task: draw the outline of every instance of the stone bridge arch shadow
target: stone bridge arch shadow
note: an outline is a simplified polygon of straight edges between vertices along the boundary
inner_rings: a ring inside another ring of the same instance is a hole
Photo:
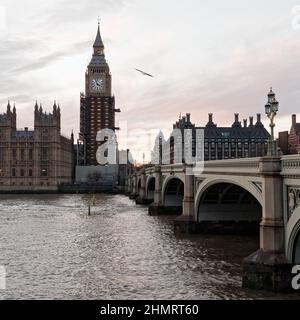
[[[195,219],[197,222],[197,226],[200,232],[226,234],[252,234],[259,235],[260,223],[262,219],[262,198],[260,193],[253,185],[242,185],[239,181],[231,180],[212,180],[200,186],[196,197],[195,208]]]
[[[287,224],[286,231],[287,256],[288,260],[295,264],[300,264],[300,207],[298,207],[293,213],[289,220]]]
[[[300,263],[300,226],[299,224],[298,230],[296,234],[295,240],[293,244],[292,251],[292,262],[295,264],[299,265]]]
[[[155,178],[154,176],[150,176],[147,178],[146,185],[146,199],[150,201],[148,202],[152,202],[154,201],[155,191]]]
[[[164,180],[162,190],[162,204],[164,208],[165,214],[175,215],[179,215],[178,216],[182,214],[183,205],[184,191],[184,184],[183,180],[179,177],[175,176],[169,176]]]

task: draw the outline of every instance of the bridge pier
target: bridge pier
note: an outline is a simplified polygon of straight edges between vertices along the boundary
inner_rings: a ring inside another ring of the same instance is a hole
[[[131,180],[132,178],[132,188],[131,193],[129,197],[130,199],[134,200],[138,197],[137,184],[137,174],[135,174],[137,173],[133,174]]]
[[[131,180],[130,182],[130,177],[128,176],[125,183],[125,195],[128,196],[129,196],[131,192],[130,190]]]
[[[260,249],[245,259],[243,263],[243,287],[276,291],[287,291],[291,290],[291,267],[285,254],[284,237],[283,202],[283,182],[280,174],[281,170],[281,159],[274,157],[265,157],[260,160],[260,170],[263,180],[262,186],[263,206],[263,217],[260,228]]]
[[[180,234],[193,234],[198,233],[199,225],[195,218],[195,197],[194,184],[195,178],[193,172],[193,165],[186,165],[185,168],[184,194],[183,205],[183,211],[182,215],[177,218],[174,222],[174,227],[175,233]]]
[[[146,191],[146,175],[145,170],[144,168],[141,172],[141,186],[139,190],[138,189],[138,194],[139,194],[136,200],[136,204],[147,205],[148,205],[153,202],[147,198]]]
[[[162,203],[162,177],[161,166],[156,166],[154,171],[155,183],[154,201],[149,207],[149,211],[148,209],[149,214],[154,216],[157,215],[161,215],[165,213],[165,209]]]

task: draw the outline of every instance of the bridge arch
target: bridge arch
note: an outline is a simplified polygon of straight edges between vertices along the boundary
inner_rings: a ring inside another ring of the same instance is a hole
[[[218,221],[235,228],[241,228],[253,231],[258,232],[260,222],[262,218],[262,196],[256,188],[249,183],[244,183],[238,179],[207,179],[199,186],[199,190],[197,192],[195,204],[195,221],[213,224]]]
[[[162,202],[165,207],[182,207],[183,200],[184,196],[184,182],[182,178],[175,175],[171,175],[164,180],[162,188]]]
[[[298,207],[293,213],[289,220],[287,224],[286,231],[287,256],[290,261],[296,264],[300,264],[300,207]]]
[[[146,198],[149,200],[154,200],[155,188],[155,177],[152,175],[151,175],[147,177],[146,184]]]

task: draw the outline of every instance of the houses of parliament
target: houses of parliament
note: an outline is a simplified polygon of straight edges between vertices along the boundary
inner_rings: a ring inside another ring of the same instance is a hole
[[[61,135],[61,115],[60,106],[54,103],[52,113],[46,113],[41,105],[35,104],[34,109],[34,130],[30,130],[26,127],[22,130],[17,130],[17,113],[15,105],[13,109],[8,101],[7,109],[5,113],[0,115],[0,192],[23,191],[31,192],[38,191],[57,191],[59,186],[64,183],[70,183],[73,179],[73,167],[74,163],[73,150],[73,133],[69,139]]]
[[[104,46],[100,31],[99,22],[97,32],[93,47],[93,54],[85,75],[86,83],[85,93],[80,94],[80,124],[79,143],[84,146],[84,152],[81,159],[78,154],[78,145],[75,151],[73,132],[69,139],[61,134],[61,113],[60,106],[54,103],[51,113],[46,113],[41,105],[36,104],[33,108],[34,118],[34,129],[30,131],[27,127],[21,130],[17,130],[17,109],[8,102],[6,112],[1,114],[0,108],[0,192],[21,192],[25,191],[32,192],[40,192],[58,191],[60,186],[66,184],[72,185],[75,180],[75,165],[82,164],[78,169],[80,182],[85,181],[88,176],[93,176],[95,169],[104,178],[101,167],[97,166],[96,153],[101,143],[96,140],[97,134],[101,129],[117,130],[115,123],[115,113],[121,111],[115,108],[115,99],[112,93],[112,83],[110,69],[105,57]],[[106,179],[115,184],[118,177],[118,166],[104,170],[109,172]]]

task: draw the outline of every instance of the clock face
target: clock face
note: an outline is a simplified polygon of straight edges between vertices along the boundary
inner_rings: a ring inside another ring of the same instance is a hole
[[[92,90],[99,92],[103,92],[105,89],[105,83],[104,79],[98,78],[94,79],[92,79],[91,86]]]

